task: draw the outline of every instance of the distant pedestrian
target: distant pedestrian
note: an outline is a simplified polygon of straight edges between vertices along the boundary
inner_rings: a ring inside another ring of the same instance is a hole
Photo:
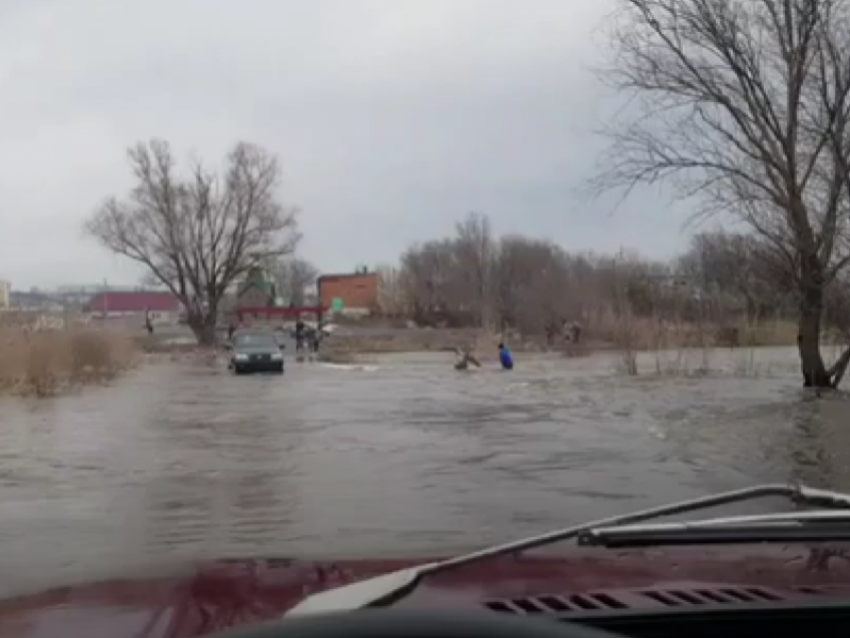
[[[318,329],[311,329],[308,334],[308,340],[309,350],[314,354],[318,354],[320,344],[321,334]]]
[[[227,332],[228,336],[228,341],[232,341],[233,339],[234,334],[236,330],[236,326],[235,326],[233,322],[229,323]]]
[[[150,315],[150,311],[146,309],[145,314],[145,327],[149,335],[152,335],[154,331],[153,326]]]
[[[582,326],[578,321],[574,321],[570,327],[570,339],[573,344],[578,344],[580,340],[582,332]]]
[[[504,370],[512,370],[514,366],[514,361],[511,353],[509,349],[501,342],[498,347],[499,349],[499,356],[501,365]]]
[[[305,328],[305,323],[299,318],[296,323],[295,330],[296,352],[301,352],[304,346]]]

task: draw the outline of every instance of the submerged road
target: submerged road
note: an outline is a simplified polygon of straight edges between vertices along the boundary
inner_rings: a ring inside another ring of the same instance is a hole
[[[285,377],[232,377],[222,362],[148,365],[110,386],[48,401],[0,400],[0,595],[116,575],[186,560],[247,556],[374,557],[453,552],[622,511],[763,481],[799,479],[818,485],[850,490],[850,430],[846,427],[848,404],[842,395],[815,402],[800,387],[793,350],[712,353],[710,376],[622,376],[615,354],[575,359],[518,356],[518,368],[509,374],[493,369],[472,373],[455,373],[448,354],[384,356],[363,365],[341,366],[289,362]],[[700,354],[693,361],[665,360],[663,367],[696,368]],[[640,364],[650,374],[660,364],[649,356]]]

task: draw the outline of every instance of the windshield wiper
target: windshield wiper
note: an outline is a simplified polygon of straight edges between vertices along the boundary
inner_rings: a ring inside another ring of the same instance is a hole
[[[613,549],[642,548],[665,546],[725,545],[759,544],[775,542],[825,542],[850,541],[850,524],[846,523],[837,524],[830,523],[795,527],[760,526],[756,525],[743,529],[726,529],[722,528],[695,530],[683,529],[664,532],[642,531],[633,531],[627,534],[612,533],[595,539],[592,543],[581,543]]]
[[[723,518],[675,523],[652,524],[606,527],[588,530],[579,535],[578,545],[604,547],[610,549],[641,548],[657,546],[744,544],[776,542],[817,542],[850,540],[850,511],[815,511],[809,512]]]
[[[445,560],[400,570],[319,593],[308,597],[289,611],[288,615],[330,612],[389,605],[413,591],[423,577],[473,563],[505,555],[509,555],[578,537],[593,530],[605,529],[610,532],[625,526],[663,517],[676,515],[764,497],[783,497],[801,505],[827,508],[850,509],[850,495],[798,485],[768,484],[684,501],[590,522],[487,548]],[[783,515],[769,515],[749,518],[750,525],[780,520]],[[727,522],[734,519],[713,519],[715,527],[721,521]],[[740,534],[745,528],[740,525],[741,517],[736,532]]]

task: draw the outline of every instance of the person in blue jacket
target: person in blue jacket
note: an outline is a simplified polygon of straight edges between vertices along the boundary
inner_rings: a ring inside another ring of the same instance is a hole
[[[499,347],[499,356],[502,367],[505,370],[512,370],[514,366],[514,363],[512,355],[509,349],[501,342],[498,347]]]

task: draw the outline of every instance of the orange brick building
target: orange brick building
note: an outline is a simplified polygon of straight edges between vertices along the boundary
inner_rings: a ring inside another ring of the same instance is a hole
[[[378,311],[378,273],[364,272],[358,272],[351,274],[332,274],[319,277],[318,282],[318,289],[320,302],[323,307],[332,309],[334,299],[341,299],[343,304],[343,312],[347,314],[370,314]]]

